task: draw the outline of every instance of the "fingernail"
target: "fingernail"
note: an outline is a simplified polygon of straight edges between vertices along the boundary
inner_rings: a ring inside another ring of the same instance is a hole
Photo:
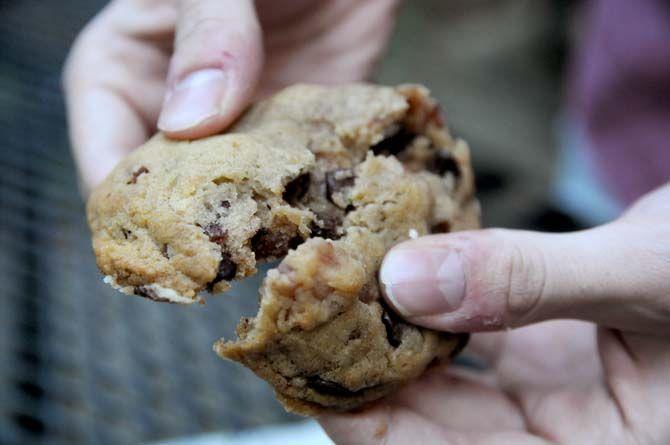
[[[219,114],[226,87],[226,75],[221,69],[204,69],[190,74],[181,81],[167,94],[158,122],[158,128],[163,131],[179,131],[190,128],[206,120]]]
[[[459,308],[464,297],[465,291],[465,279],[464,270],[461,258],[457,251],[450,249],[410,249],[401,248],[391,250],[383,262],[380,274],[380,278],[387,298],[398,311],[406,317],[439,314],[451,312]]]

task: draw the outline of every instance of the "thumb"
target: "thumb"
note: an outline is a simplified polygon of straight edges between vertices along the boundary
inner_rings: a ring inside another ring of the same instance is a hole
[[[192,139],[217,133],[233,122],[249,103],[261,71],[263,55],[261,32],[252,0],[180,0],[179,5],[179,16],[175,40],[175,49],[170,64],[167,82],[167,90],[157,127],[171,137]]]
[[[548,234],[497,229],[430,236],[400,244],[390,251],[383,263],[380,276],[386,298],[397,311],[411,322],[436,329],[457,332],[475,332],[520,326],[550,319],[571,318],[591,321],[614,328],[657,334],[670,332],[670,300],[668,290],[670,279],[670,248],[661,240],[668,239],[668,231],[654,225],[642,226],[622,221],[586,231],[564,234]]]

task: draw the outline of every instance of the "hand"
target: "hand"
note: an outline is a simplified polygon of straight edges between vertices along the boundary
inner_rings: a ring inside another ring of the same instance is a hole
[[[390,34],[397,0],[259,0],[255,2],[248,0],[113,0],[82,32],[75,42],[64,71],[64,83],[73,151],[86,190],[98,184],[120,159],[143,142],[158,128],[173,138],[199,138],[219,132],[231,124],[253,99],[295,82],[336,83],[360,80],[371,70]]]
[[[411,322],[437,329],[460,332],[498,331],[511,327],[522,327],[511,331],[474,334],[469,351],[489,366],[485,371],[466,370],[457,366],[435,368],[394,395],[362,412],[325,416],[319,420],[337,444],[446,444],[471,445],[516,444],[670,444],[670,213],[670,184],[644,197],[617,221],[594,229],[568,234],[546,234],[505,230],[486,230],[432,236],[400,244],[387,255],[380,276],[390,303]],[[546,320],[579,319],[588,321],[550,321]]]

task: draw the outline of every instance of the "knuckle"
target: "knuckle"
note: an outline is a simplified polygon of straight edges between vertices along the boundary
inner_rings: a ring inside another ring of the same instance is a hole
[[[232,46],[234,50],[236,46],[242,46],[248,39],[248,33],[238,25],[233,23],[226,19],[219,17],[202,17],[195,20],[184,23],[182,26],[178,27],[175,40],[175,46],[177,50],[181,47],[199,47],[225,43],[228,46]]]
[[[510,247],[509,268],[509,283],[507,295],[507,313],[512,325],[520,324],[534,317],[534,313],[542,303],[546,284],[546,264],[540,251],[527,247],[523,249],[513,243]]]
[[[541,252],[527,243],[522,245],[508,235],[509,231],[502,229],[495,229],[487,231],[485,251],[491,253],[488,260],[490,267],[485,267],[488,292],[494,300],[499,302],[499,311],[504,315],[503,323],[508,326],[514,326],[522,324],[532,318],[543,299],[546,281],[546,269],[544,257]]]

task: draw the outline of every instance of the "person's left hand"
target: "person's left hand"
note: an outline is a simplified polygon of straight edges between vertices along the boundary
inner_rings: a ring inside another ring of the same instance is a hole
[[[157,130],[175,139],[196,139],[219,133],[235,121],[251,102],[296,82],[332,84],[360,81],[370,73],[391,34],[398,0],[227,0],[112,0],[82,31],[76,40],[64,67],[63,80],[73,152],[80,174],[84,193],[96,186],[122,158],[146,141]]]
[[[426,237],[399,245],[387,255],[381,274],[389,302],[411,322],[441,330],[460,332],[498,331],[510,327],[522,327],[511,331],[474,334],[469,351],[489,366],[482,372],[455,366],[435,368],[397,393],[361,412],[324,416],[318,420],[337,444],[453,444],[457,445],[534,444],[670,444],[670,186],[666,186],[643,198],[617,221],[594,229],[568,234],[545,234],[504,230],[473,231]],[[579,319],[588,321],[548,321],[560,319]]]

